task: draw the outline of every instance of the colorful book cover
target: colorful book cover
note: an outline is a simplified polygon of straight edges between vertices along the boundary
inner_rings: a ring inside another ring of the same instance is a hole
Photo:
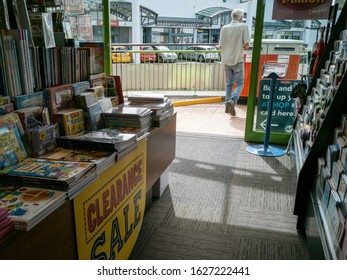
[[[104,151],[82,150],[78,149],[79,150],[73,149],[68,149],[60,147],[56,147],[55,149],[47,153],[46,153],[40,157],[45,159],[59,161],[85,162],[89,162],[94,164],[98,164],[105,160],[107,158],[113,155],[113,153],[112,152]]]
[[[55,137],[55,127],[52,125],[47,125],[45,126],[37,126],[29,131],[28,133],[30,136],[30,141],[32,149],[33,156],[37,157],[47,152],[52,150],[56,146]]]
[[[0,171],[1,175],[10,176],[29,177],[45,179],[53,179],[61,181],[66,181],[70,179],[77,178],[81,176],[86,172],[93,167],[93,164],[88,163],[76,162],[54,161],[42,159],[34,158],[29,158],[16,165],[5,169]]]
[[[3,169],[7,167],[12,166],[26,159],[27,155],[26,151],[17,128],[10,129],[5,126],[0,127],[0,169]]]
[[[9,216],[14,223],[16,228],[17,223],[19,227],[26,226],[31,227],[36,224],[63,203],[66,198],[66,192],[49,190],[40,188],[34,188],[26,186],[2,186],[0,189],[0,206],[9,210]],[[5,188],[5,195],[1,196],[2,188]]]
[[[4,115],[10,113],[14,111],[14,107],[12,103],[8,104],[2,105],[0,105],[0,115]]]
[[[16,109],[20,109],[30,107],[47,107],[48,105],[48,97],[47,92],[43,91],[39,91],[39,92],[30,93],[25,95],[15,96],[14,99]]]
[[[84,114],[82,109],[70,109],[66,110],[63,110],[55,114],[55,116],[58,122],[60,134],[64,136],[77,134],[83,132],[84,132],[85,128],[84,119]]]

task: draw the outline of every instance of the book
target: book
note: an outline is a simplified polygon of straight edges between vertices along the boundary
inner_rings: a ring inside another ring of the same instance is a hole
[[[14,111],[14,107],[12,103],[7,104],[1,105],[0,106],[0,115],[4,115],[10,113]]]
[[[70,83],[65,85],[57,86],[46,89],[49,99],[49,108],[51,120],[55,123],[59,120],[53,115],[55,114],[62,110],[74,108],[75,104],[74,99],[73,88]]]
[[[29,128],[36,126],[39,124],[43,123],[43,108],[41,107],[36,106],[34,107],[27,107],[20,109],[16,110],[15,112],[18,116],[21,122],[23,129],[26,130]]]
[[[94,104],[98,102],[98,98],[96,92],[83,92],[76,95],[75,94],[76,106],[77,107],[85,110],[86,109]]]
[[[150,93],[130,93],[128,96],[128,101],[131,103],[163,103],[168,99],[166,98],[165,98],[164,94]]]
[[[31,27],[31,31],[34,44],[37,46],[47,49],[56,47],[54,34],[53,27],[53,21],[52,14],[50,13],[45,13],[41,12],[39,13],[29,13],[29,18]]]
[[[344,167],[341,161],[339,160],[338,160],[333,163],[331,178],[333,182],[333,189],[336,190],[337,190],[338,186],[339,186],[341,177],[344,172]]]
[[[110,98],[102,98],[98,100],[99,105],[100,104],[102,111],[103,112],[105,112],[109,110],[113,107],[112,102]]]
[[[83,92],[86,92],[89,88],[90,90],[90,85],[89,81],[80,81],[82,82],[77,82],[72,84],[73,90],[73,92],[75,96]]]
[[[15,30],[9,30],[5,31],[5,34],[11,36],[15,41],[16,50],[18,61],[19,70],[21,86],[23,90],[22,94],[26,94],[34,91],[34,85],[33,83],[34,79],[33,75],[32,62],[31,53],[29,47],[27,30],[23,29],[17,29]]]
[[[52,150],[56,145],[55,138],[55,126],[51,125],[37,125],[37,126],[27,131],[28,138],[31,145],[32,153],[33,157],[37,157],[47,152]]]
[[[9,216],[13,222],[15,229],[27,231],[31,229],[56,209],[63,204],[67,197],[66,192],[49,190],[40,188],[35,188],[28,186],[11,185],[2,184],[0,187],[0,201],[1,207],[9,210]],[[2,189],[6,189],[4,195],[2,195]]]
[[[347,176],[346,174],[342,174],[339,185],[338,186],[337,191],[342,201],[343,199],[344,201],[345,195],[346,197],[347,187]]]
[[[106,80],[106,74],[104,73],[100,73],[96,74],[92,74],[89,76],[89,80],[91,88],[97,87],[98,86],[102,86],[104,87]]]
[[[92,131],[77,135],[65,136],[57,137],[56,140],[58,146],[66,148],[84,149],[87,148],[92,150],[115,151],[119,152],[124,149],[137,142],[136,134],[114,133],[102,131]]]
[[[26,159],[27,157],[27,153],[22,141],[21,137],[16,126],[10,129],[6,126],[2,126],[0,129],[0,169],[3,169],[7,167],[12,166]]]
[[[338,159],[339,155],[339,146],[336,144],[330,144],[332,145],[328,145],[326,155],[326,161],[327,167],[330,173],[331,175],[332,173],[332,171],[333,163]]]
[[[91,163],[95,165],[97,175],[101,174],[106,168],[113,164],[116,160],[116,152],[104,151],[98,151],[90,150],[82,149],[84,150],[78,149],[70,149],[59,147],[57,147],[50,151],[39,157],[44,159],[53,160],[63,161],[82,162],[86,162]]]
[[[0,3],[0,30],[3,29],[10,29],[10,22],[8,10],[7,4],[7,0],[1,0]]]
[[[54,114],[55,119],[57,119],[57,121],[59,128],[60,135],[64,136],[77,134],[83,132],[85,129],[84,118],[84,114],[82,109],[67,109],[65,110],[61,110],[61,111]]]
[[[92,131],[97,130],[99,130],[105,127],[105,124],[104,119],[102,116],[102,110],[101,103],[99,102],[96,103],[88,107],[87,108],[84,113],[85,115],[85,122],[86,130]]]
[[[33,92],[28,94],[17,96],[14,97],[14,101],[16,109],[20,109],[30,107],[41,107],[43,108],[48,106],[48,92],[44,91],[40,91],[36,92]]]
[[[21,183],[35,186],[44,187],[61,190],[66,190],[74,186],[75,182],[80,178],[84,179],[85,175],[92,169],[94,169],[94,165],[86,162],[73,162],[57,161],[34,158],[28,158],[13,166],[8,167],[0,171],[0,177],[8,182]]]

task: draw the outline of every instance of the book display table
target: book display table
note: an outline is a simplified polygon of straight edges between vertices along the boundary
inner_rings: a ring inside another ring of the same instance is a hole
[[[126,259],[130,253],[136,241],[136,236],[140,229],[146,207],[150,206],[152,198],[152,186],[159,180],[161,175],[165,172],[175,157],[176,143],[176,112],[167,123],[152,130],[147,137],[139,141],[138,148],[122,159],[109,167],[94,181],[83,189],[74,199],[65,201],[60,207],[33,228],[27,232],[16,231],[0,245],[0,259],[9,260],[21,259],[46,260],[98,259]],[[110,249],[110,242],[115,245]]]

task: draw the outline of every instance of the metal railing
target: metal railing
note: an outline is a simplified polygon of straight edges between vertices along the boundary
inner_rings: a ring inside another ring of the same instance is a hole
[[[166,50],[140,50],[135,47],[130,50],[126,45],[127,51],[112,51],[112,55],[117,62],[112,64],[113,75],[119,75],[121,79],[123,91],[213,91],[225,91],[225,85],[224,70],[220,61],[220,52],[218,49],[212,50],[201,50],[197,51],[191,50],[174,49]],[[146,55],[152,55],[156,58],[152,61],[146,60]],[[131,56],[131,62],[121,62],[130,60],[128,59],[121,60],[121,57],[128,57]],[[159,59],[164,56],[171,59]],[[176,55],[176,59],[171,58]],[[214,59],[209,58],[214,55]]]
[[[168,46],[169,50],[142,50],[144,45],[128,44],[124,44],[122,49],[112,51],[112,56],[117,56],[116,63],[112,63],[112,74],[121,76],[123,91],[187,91],[196,92],[201,91],[208,92],[225,91],[225,79],[224,68],[220,61],[220,50],[216,49],[208,50],[201,49],[197,50],[189,50],[189,47],[216,46],[209,44],[202,45],[200,44],[164,44],[161,46]],[[300,61],[295,72],[298,72],[297,79],[301,78],[300,74],[306,74],[308,66],[308,61]],[[277,52],[278,57],[286,57],[288,61],[292,53],[284,54]],[[300,53],[293,52],[294,55],[300,55],[303,59],[307,56],[306,52],[300,51]],[[250,64],[251,52],[246,57],[246,64]],[[151,54],[153,56],[151,61],[142,58]],[[150,44],[144,46],[156,47],[158,45]],[[159,59],[164,55],[169,59]],[[265,61],[268,54],[263,54]],[[244,83],[250,83],[247,79]],[[212,55],[216,56],[211,60]],[[246,80],[249,76],[245,75]],[[112,45],[115,47],[120,45]],[[174,60],[172,56],[176,57]]]

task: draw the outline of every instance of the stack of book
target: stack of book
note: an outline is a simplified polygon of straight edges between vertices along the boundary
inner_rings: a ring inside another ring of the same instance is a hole
[[[72,149],[86,149],[86,148],[97,151],[102,151],[117,152],[117,159],[119,154],[135,149],[137,146],[137,139],[136,134],[122,133],[115,132],[109,131],[91,131],[79,135],[63,136],[56,138],[57,145],[60,147]]]
[[[63,204],[66,198],[66,192],[60,191],[55,191],[46,189],[2,183],[0,186],[0,207],[4,210],[0,210],[0,213],[4,211],[8,213],[8,218],[11,222],[4,222],[10,224],[6,227],[10,227],[13,223],[15,230],[28,231],[31,229],[56,209]],[[0,229],[2,223],[0,220]],[[0,233],[1,235],[1,228]]]
[[[132,128],[136,128],[140,129],[141,133],[145,133],[151,128],[152,124],[152,118],[151,116],[152,112],[150,109],[143,107],[121,105],[112,108],[103,113],[102,114],[104,118],[106,127],[119,129]]]
[[[13,222],[9,216],[9,212],[8,209],[3,207],[3,203],[1,201],[1,190],[0,193],[0,243],[6,239],[13,231],[14,227]]]
[[[57,147],[55,149],[39,157],[41,158],[51,160],[65,161],[78,162],[86,162],[94,164],[96,170],[96,174],[99,175],[106,169],[116,161],[116,152],[106,151],[83,150],[77,149],[72,149]]]
[[[163,95],[159,94],[155,94],[147,93],[143,94],[135,93],[131,93],[128,97],[129,106],[133,107],[141,107],[150,109],[152,112],[152,125],[158,127],[162,126],[163,124],[167,122],[174,112],[173,102],[169,99]]]
[[[73,162],[59,161],[44,159],[32,158],[28,158],[19,163],[4,169],[0,171],[0,180],[6,182],[24,184],[36,187],[45,188],[54,190],[67,191],[69,198],[71,198],[82,188],[88,184],[94,179],[96,178],[96,172],[93,164],[85,162]]]

